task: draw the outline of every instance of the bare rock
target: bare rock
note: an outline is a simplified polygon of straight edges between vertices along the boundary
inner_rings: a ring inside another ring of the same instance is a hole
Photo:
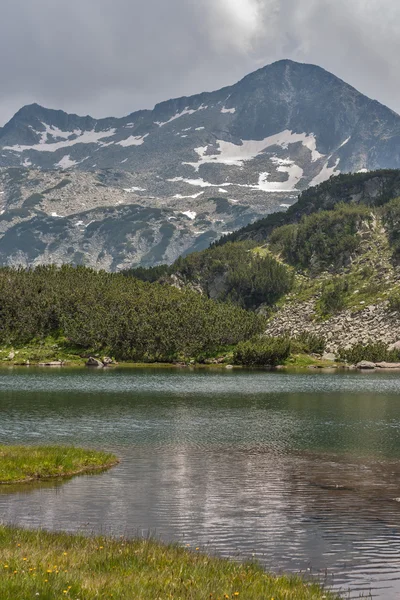
[[[63,361],[49,361],[47,362],[42,362],[38,364],[38,366],[43,367],[59,367],[63,365],[64,364]]]
[[[399,369],[400,371],[400,363],[396,363],[380,362],[381,363],[376,363],[376,367],[382,369]]]
[[[389,352],[394,351],[400,351],[400,341],[397,341],[389,346],[388,349]]]
[[[368,361],[360,361],[356,366],[357,369],[362,370],[374,370],[376,366],[376,364],[372,362]]]
[[[103,362],[93,357],[89,357],[89,358],[86,363],[86,366],[91,367],[103,368],[104,367]]]
[[[334,353],[330,352],[325,352],[322,357],[323,360],[328,361],[332,361],[332,362],[336,361],[336,356]]]

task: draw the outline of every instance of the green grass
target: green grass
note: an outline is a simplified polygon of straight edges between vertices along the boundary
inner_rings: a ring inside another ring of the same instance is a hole
[[[0,526],[0,599],[5,600],[36,598],[47,600],[67,598],[77,600],[99,600],[112,598],[116,600],[164,600],[173,598],[181,600],[222,600],[226,599],[261,600],[317,600],[321,599],[334,600],[335,596],[314,583],[308,583],[299,577],[271,576],[255,565],[246,565],[205,555],[196,548],[191,549],[164,545],[152,540],[141,540],[129,541],[125,539],[87,538],[75,535],[22,530],[10,527]]]
[[[79,355],[83,353],[90,355],[90,350],[85,351],[81,348],[76,347],[63,337],[57,338],[50,336],[41,340],[34,340],[30,343],[11,346],[12,345],[3,345],[0,349],[0,362],[23,365],[28,363],[33,364],[44,362],[60,360],[69,364],[84,364],[86,360]],[[14,354],[14,358],[9,358],[11,352]]]
[[[49,447],[45,446],[34,447],[30,446],[16,446],[0,445],[0,484],[24,483],[52,478],[68,477],[82,473],[92,472],[110,467],[118,462],[117,457],[110,453],[68,447],[56,446]]]

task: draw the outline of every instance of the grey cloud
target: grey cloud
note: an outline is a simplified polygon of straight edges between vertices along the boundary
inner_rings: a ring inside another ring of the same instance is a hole
[[[0,100],[0,122],[6,121],[21,106],[34,101],[47,106],[95,116],[123,115],[141,108],[151,108],[155,103],[169,98],[218,88],[231,83],[253,70],[280,58],[287,58],[320,64],[364,92],[399,111],[400,5],[393,0],[250,0],[53,0],[0,0],[0,74],[2,85]]]

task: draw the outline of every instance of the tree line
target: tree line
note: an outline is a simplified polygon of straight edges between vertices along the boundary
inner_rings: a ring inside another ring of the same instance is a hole
[[[19,345],[41,340],[48,336],[61,337],[82,350],[107,353],[121,360],[144,361],[170,361],[199,356],[217,351],[221,348],[234,345],[263,331],[265,323],[262,317],[229,303],[215,302],[196,292],[186,289],[180,290],[172,286],[146,282],[119,274],[95,271],[85,267],[59,266],[43,266],[31,269],[0,268],[0,343]]]

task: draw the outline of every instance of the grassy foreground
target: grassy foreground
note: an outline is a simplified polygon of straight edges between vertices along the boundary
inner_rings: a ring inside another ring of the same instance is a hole
[[[0,445],[0,484],[22,483],[51,478],[67,477],[83,473],[104,469],[114,465],[119,461],[113,454],[102,452],[71,447],[53,446],[48,447],[44,446],[35,447],[29,446],[14,446]]]
[[[331,600],[337,598],[314,584],[310,585],[298,578],[271,576],[255,565],[241,565],[231,561],[209,557],[199,552],[173,546],[166,546],[151,540],[128,541],[124,539],[89,538],[61,533],[49,533],[41,531],[29,531],[0,526],[0,599],[5,600],[17,600],[31,598],[46,600],[66,598],[77,600],[107,599],[122,600],[164,600],[172,598],[183,600],[222,600],[226,599],[261,600],[317,600],[325,598]]]

